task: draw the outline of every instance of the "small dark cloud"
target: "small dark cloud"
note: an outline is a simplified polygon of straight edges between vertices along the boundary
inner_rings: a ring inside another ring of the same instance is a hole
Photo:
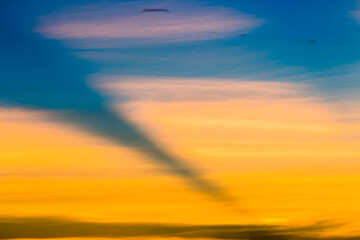
[[[90,237],[95,238],[146,237],[177,237],[187,239],[199,238],[218,239],[235,239],[266,240],[336,240],[344,239],[347,240],[358,240],[360,237],[335,237],[327,238],[315,237],[317,233],[321,232],[332,226],[322,223],[300,228],[291,228],[282,226],[270,225],[191,225],[169,224],[145,223],[106,223],[86,222],[57,218],[38,218],[24,217],[14,218],[4,217],[0,219],[0,239],[35,238],[59,238]]]
[[[313,44],[318,43],[318,41],[314,39],[307,39],[297,38],[296,41],[307,43],[312,43]]]
[[[165,9],[155,8],[146,8],[141,11],[142,12],[167,12],[170,10]]]

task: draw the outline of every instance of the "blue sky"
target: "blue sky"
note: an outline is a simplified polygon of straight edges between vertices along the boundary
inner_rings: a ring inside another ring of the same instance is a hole
[[[151,39],[144,37],[133,44],[113,44],[111,39],[101,38],[102,44],[85,45],[90,43],[86,38],[76,39],[58,37],[60,41],[45,41],[52,46],[65,45],[63,50],[88,59],[96,72],[108,72],[129,75],[209,77],[219,77],[234,78],[245,77],[249,79],[262,80],[269,78],[273,80],[283,76],[280,81],[315,81],[314,78],[331,76],[335,75],[331,69],[349,67],[339,74],[347,75],[349,71],[356,71],[351,66],[358,64],[359,40],[360,36],[358,23],[351,13],[356,10],[356,3],[352,1],[270,1],[210,1],[206,3],[187,1],[153,1],[124,3],[121,6],[122,1],[108,1],[104,3],[97,1],[40,1],[29,3],[25,1],[16,1],[12,3],[5,3],[10,9],[11,16],[3,15],[5,28],[14,28],[26,32],[32,32],[35,36],[38,25],[51,25],[51,14],[56,17],[70,13],[74,15],[63,21],[74,21],[78,18],[90,19],[86,14],[86,6],[97,6],[97,9],[114,10],[112,14],[121,13],[121,8],[133,10],[162,5],[170,10],[167,14],[170,16],[180,9],[179,17],[197,16],[197,11],[207,11],[207,15],[222,11],[218,17],[226,20],[243,15],[252,21],[260,21],[247,29],[238,28],[222,31],[214,30],[213,36],[202,37],[196,33],[184,33],[181,37],[174,35],[177,41],[163,40],[161,36]],[[317,83],[314,87],[326,94],[336,94],[338,89],[358,87],[357,80],[346,77],[329,85]],[[2,44],[8,49],[16,47],[16,43],[10,39]],[[186,34],[193,37],[188,40],[182,39]],[[93,14],[99,18],[102,12]],[[155,16],[163,13],[147,13]],[[261,77],[256,76],[262,73]]]
[[[3,105],[45,110],[62,114],[56,120],[72,124],[91,133],[115,140],[121,144],[136,148],[155,159],[158,163],[168,165],[173,172],[191,180],[193,184],[208,192],[217,192],[216,187],[199,179],[196,172],[165,152],[146,135],[120,115],[116,115],[108,105],[109,97],[98,93],[87,80],[95,74],[129,75],[140,77],[148,76],[201,78],[223,78],[247,81],[297,82],[307,86],[311,95],[329,103],[358,100],[359,83],[359,51],[360,29],[356,2],[331,0],[312,1],[308,0],[286,1],[178,1],[134,1],[130,2],[114,1],[11,1],[1,2],[1,29],[3,36],[0,41],[1,58],[0,98]],[[159,9],[164,11],[143,12],[144,8]]]

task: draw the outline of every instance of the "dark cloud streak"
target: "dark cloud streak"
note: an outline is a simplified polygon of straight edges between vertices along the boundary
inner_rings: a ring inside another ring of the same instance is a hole
[[[155,8],[146,8],[141,11],[142,12],[167,12],[170,10],[165,9]]]
[[[239,239],[262,240],[336,240],[344,239],[345,240],[355,240],[360,239],[360,237],[332,237],[327,238],[315,237],[319,233],[333,226],[322,223],[315,224],[310,226],[294,228],[272,225],[191,225],[169,224],[147,223],[106,223],[86,222],[57,218],[8,218],[4,217],[0,219],[0,239],[33,238],[56,238],[87,237],[91,238],[102,237],[112,238],[127,237],[178,237],[186,239],[200,238],[217,239]]]

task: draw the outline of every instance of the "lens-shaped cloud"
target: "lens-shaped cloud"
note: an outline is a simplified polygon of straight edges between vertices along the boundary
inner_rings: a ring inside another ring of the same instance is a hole
[[[78,7],[45,16],[41,18],[38,27],[34,30],[48,38],[72,40],[77,47],[84,44],[91,47],[110,47],[128,45],[162,43],[207,40],[226,37],[238,34],[242,34],[260,26],[264,21],[253,16],[247,15],[237,11],[223,7],[215,6],[210,6],[200,3],[187,3],[176,1],[170,1],[166,2],[162,1],[145,1],[141,2],[98,4],[94,5]]]

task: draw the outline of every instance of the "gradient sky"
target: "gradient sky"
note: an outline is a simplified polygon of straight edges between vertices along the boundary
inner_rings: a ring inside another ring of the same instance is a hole
[[[246,1],[217,0],[205,1],[180,0],[176,1],[24,0],[0,2],[0,239],[26,238],[31,239],[63,238],[68,239],[108,238],[131,239],[337,239],[358,239],[360,235],[360,161],[360,2],[344,0]]]

